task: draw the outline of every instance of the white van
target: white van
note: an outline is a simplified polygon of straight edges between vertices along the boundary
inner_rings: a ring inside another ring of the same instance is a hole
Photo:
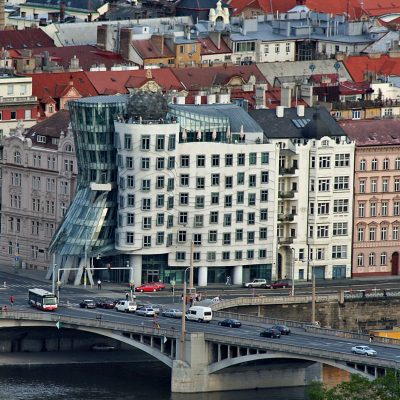
[[[186,320],[190,320],[200,322],[204,322],[209,323],[212,319],[212,310],[210,307],[198,306],[193,306],[189,308],[189,309],[186,313]]]
[[[135,312],[137,309],[137,304],[134,302],[125,300],[121,300],[115,305],[115,309],[118,311],[127,312]]]

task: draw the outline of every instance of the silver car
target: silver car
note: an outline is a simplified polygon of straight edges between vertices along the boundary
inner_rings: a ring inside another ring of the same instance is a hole
[[[376,356],[377,354],[377,352],[373,349],[368,346],[364,345],[359,345],[352,347],[352,349],[351,350],[353,354],[365,355],[370,356]]]
[[[162,311],[162,315],[163,317],[176,318],[182,318],[182,311],[178,309],[167,309]]]
[[[154,309],[153,308],[143,307],[136,310],[136,315],[148,317],[154,317],[155,313]]]

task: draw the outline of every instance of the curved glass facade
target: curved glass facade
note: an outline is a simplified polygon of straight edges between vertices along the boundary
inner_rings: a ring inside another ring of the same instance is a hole
[[[114,145],[114,126],[113,122],[116,115],[125,113],[126,107],[126,96],[101,96],[77,100],[69,103],[78,163],[78,185],[76,195],[51,243],[50,251],[62,256],[82,256],[85,252],[85,247],[88,254],[93,255],[113,250],[114,246],[114,236],[117,212],[117,189],[116,185],[117,167],[115,162],[116,156],[116,149]]]

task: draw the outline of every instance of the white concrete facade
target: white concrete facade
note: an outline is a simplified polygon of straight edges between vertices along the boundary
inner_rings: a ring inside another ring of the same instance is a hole
[[[280,277],[292,277],[293,271],[295,280],[311,279],[313,269],[318,279],[351,278],[353,195],[354,143],[343,137],[337,143],[334,138],[324,137],[319,140],[304,140],[293,143],[287,139],[278,141],[281,148],[280,163],[278,217],[278,239],[279,253],[278,260]]]
[[[270,269],[272,276],[275,276],[276,244],[276,212],[275,207],[277,203],[276,176],[279,149],[273,144],[264,144],[254,139],[261,136],[262,132],[246,132],[246,143],[200,142],[179,143],[180,124],[176,123],[155,123],[150,124],[114,122],[118,143],[119,197],[119,213],[115,245],[120,253],[141,255],[168,254],[168,268],[183,270],[189,266],[191,243],[193,243],[193,263],[198,272],[198,286],[206,286],[208,270],[215,267],[232,271],[233,283],[240,285],[249,274],[248,269],[262,265]],[[135,285],[140,272],[135,272]]]

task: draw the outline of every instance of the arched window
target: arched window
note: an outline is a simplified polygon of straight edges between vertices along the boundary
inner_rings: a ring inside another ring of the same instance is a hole
[[[386,157],[383,161],[383,170],[388,170],[389,168],[390,162],[389,164],[389,159],[387,158]]]
[[[383,265],[387,265],[387,254],[388,253],[385,252],[381,253],[380,260],[380,264]]]
[[[67,146],[66,144],[65,151],[66,152],[72,153],[73,152],[73,148],[69,143]]]
[[[375,253],[371,252],[369,255],[369,266],[374,266],[376,264],[376,260]]]
[[[357,256],[357,266],[364,266],[364,254],[360,253]]]
[[[371,169],[373,170],[377,170],[378,168],[378,160],[374,158],[371,163]]]
[[[19,164],[21,164],[21,153],[19,151],[15,151],[14,154],[14,163]]]
[[[395,161],[395,168],[396,170],[400,170],[400,157],[397,157]]]
[[[359,165],[360,171],[365,171],[366,169],[366,161],[367,160],[364,159],[360,160],[360,167]]]

